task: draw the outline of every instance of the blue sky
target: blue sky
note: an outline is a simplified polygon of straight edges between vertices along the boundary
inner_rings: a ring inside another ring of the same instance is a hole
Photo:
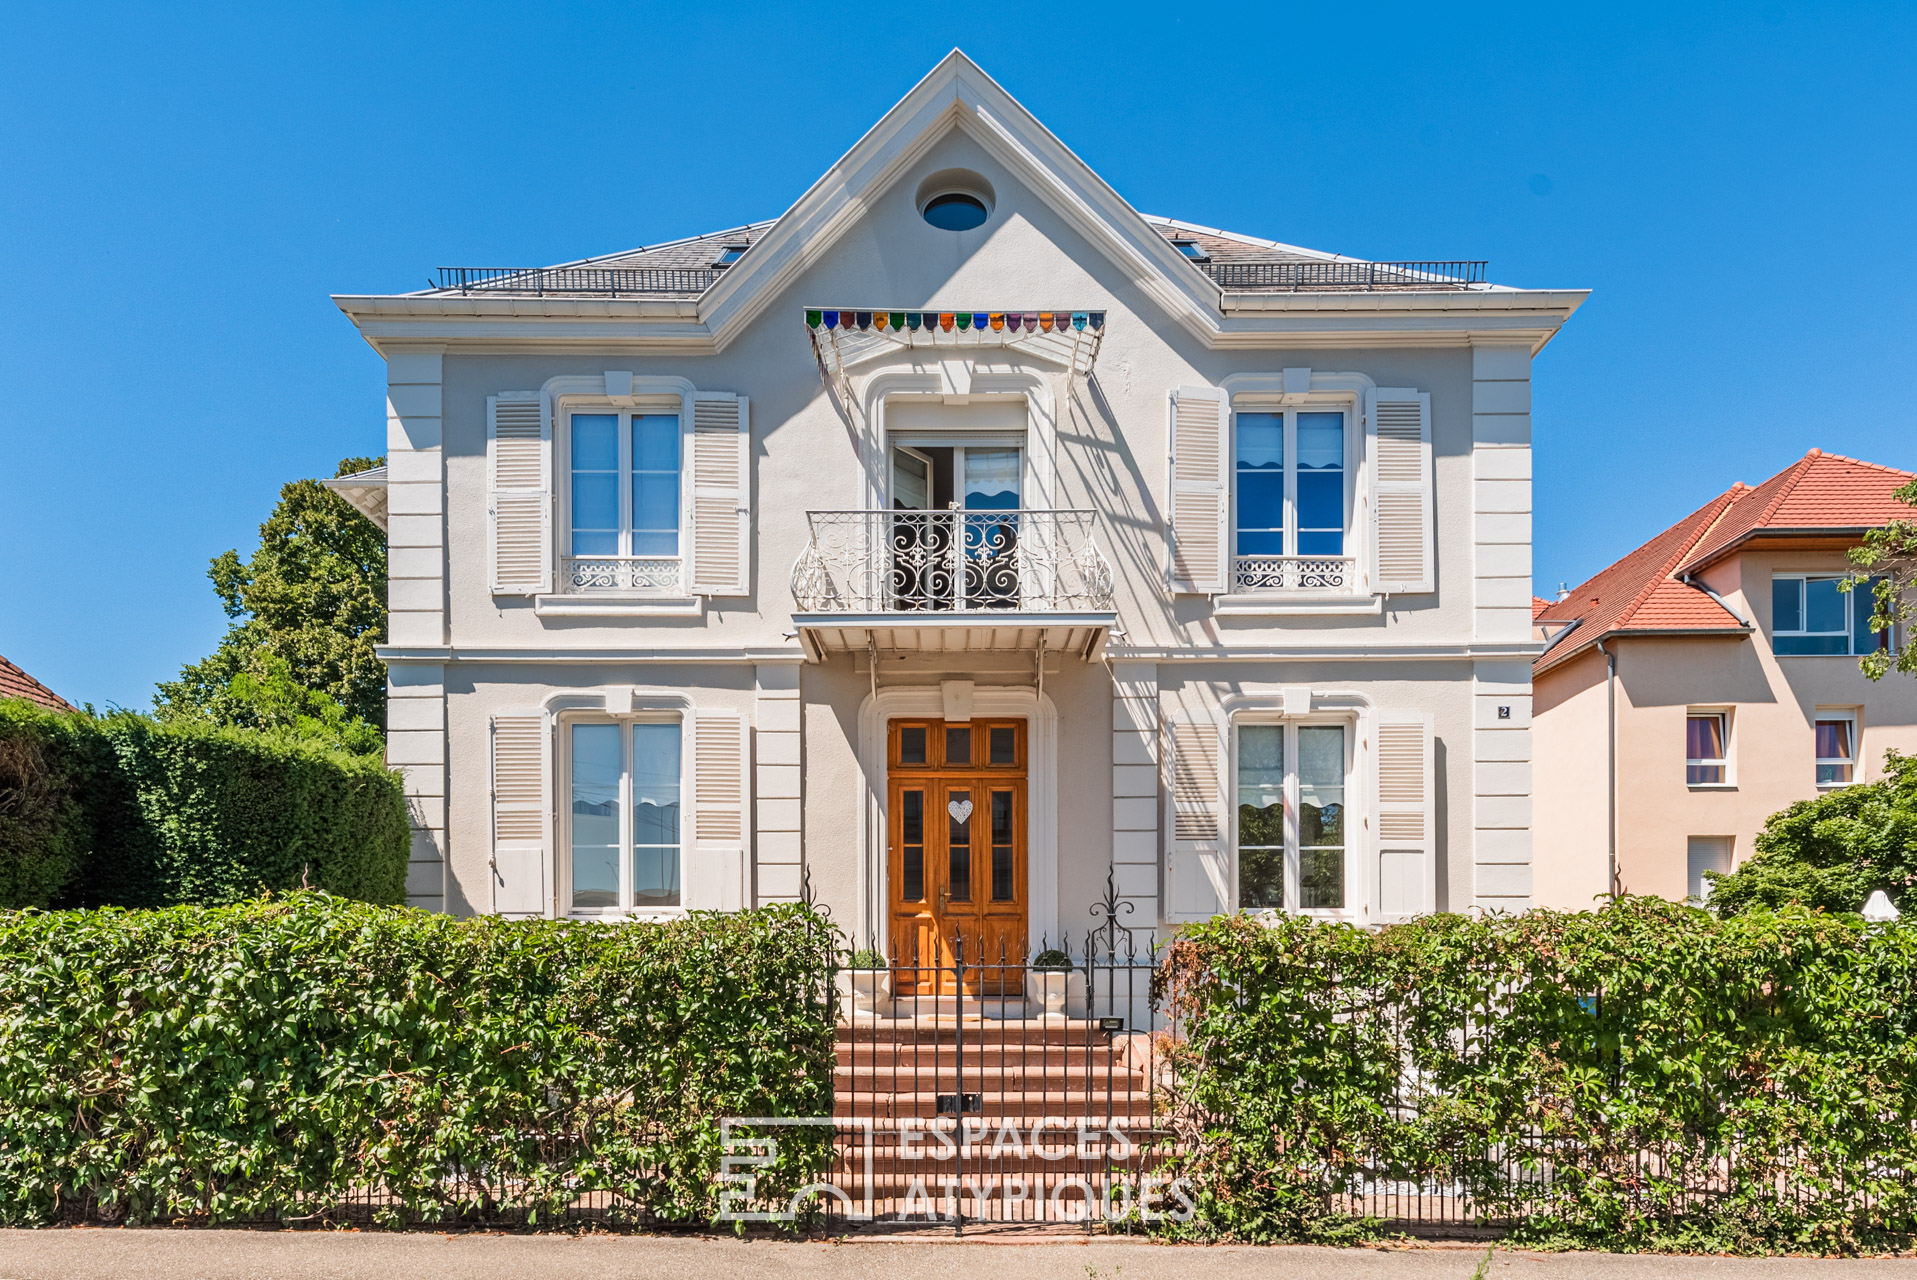
[[[1736,480],[1758,481],[1814,447],[1917,468],[1912,396],[1917,270],[1917,6],[1558,6],[772,5],[88,6],[15,2],[0,9],[0,290],[0,549],[0,650],[71,699],[145,707],[154,684],[210,650],[226,626],[204,569],[226,547],[250,548],[282,482],[382,448],[382,368],[327,295],[417,288],[436,264],[558,262],[775,216],[950,48],[963,47],[1142,211],[1377,259],[1487,258],[1499,283],[1591,287],[1596,293],[1536,364],[1537,588],[1577,581]]]

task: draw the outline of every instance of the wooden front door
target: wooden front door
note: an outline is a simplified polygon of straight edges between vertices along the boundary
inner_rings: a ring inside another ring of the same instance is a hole
[[[899,719],[888,725],[888,787],[890,942],[897,994],[934,994],[955,989],[954,965],[961,953],[966,964],[988,966],[965,976],[966,991],[1016,994],[1022,985],[1028,914],[1026,785],[1027,730],[1023,720],[979,720],[955,725],[939,720]]]

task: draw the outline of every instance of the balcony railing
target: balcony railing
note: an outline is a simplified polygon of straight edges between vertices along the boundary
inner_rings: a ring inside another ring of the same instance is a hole
[[[844,510],[809,512],[810,540],[793,568],[792,587],[799,612],[861,614],[924,611],[969,611],[1104,612],[1114,609],[1112,568],[1092,540],[1093,512],[1079,510]]]
[[[463,293],[598,294],[613,296],[664,293],[700,294],[718,279],[722,271],[706,268],[613,268],[591,267],[546,268],[500,267],[439,267],[435,288]]]
[[[1303,593],[1350,594],[1359,590],[1359,576],[1355,557],[1293,556],[1238,556],[1233,561],[1233,589],[1238,592],[1255,593]]]
[[[682,592],[682,561],[677,557],[627,556],[595,556],[562,558],[559,588],[561,594],[588,594],[618,592],[676,595]]]
[[[1279,262],[1208,262],[1199,265],[1222,290],[1313,290],[1456,290],[1484,284],[1486,262],[1481,260],[1449,260],[1380,262],[1307,260]]]

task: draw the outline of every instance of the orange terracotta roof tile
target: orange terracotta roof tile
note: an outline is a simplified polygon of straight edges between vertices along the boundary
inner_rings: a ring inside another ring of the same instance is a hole
[[[71,711],[76,709],[12,662],[0,655],[0,697],[21,698],[52,710],[61,711]]]
[[[1550,607],[1553,602],[1542,597],[1532,596],[1531,601],[1531,612],[1534,620],[1538,618],[1542,612]]]
[[[1755,488],[1738,483],[1555,602],[1533,603],[1533,619],[1540,624],[1573,623],[1534,663],[1534,672],[1543,672],[1611,635],[1626,632],[1715,632],[1742,636],[1748,628],[1700,587],[1690,586],[1680,579],[1761,532],[1854,531],[1913,516],[1913,510],[1890,495],[1913,478],[1912,473],[1813,450],[1800,460]]]

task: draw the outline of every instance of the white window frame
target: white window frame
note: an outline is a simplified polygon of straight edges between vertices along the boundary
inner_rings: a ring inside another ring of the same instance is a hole
[[[689,474],[690,428],[689,403],[679,395],[642,395],[620,403],[566,395],[555,415],[560,425],[554,432],[555,539],[561,543],[557,549],[560,565],[573,560],[610,559],[677,563],[679,586],[644,590],[646,594],[687,595],[688,543],[692,533]],[[679,447],[679,496],[677,512],[677,553],[672,556],[635,556],[630,550],[633,538],[631,419],[636,416],[669,415],[678,419]],[[619,553],[602,556],[582,556],[574,554],[572,428],[574,415],[616,415],[619,456]]]
[[[1818,770],[1828,765],[1844,765],[1850,774],[1848,780],[1829,782],[1817,780],[1816,785],[1820,791],[1836,790],[1858,783],[1858,761],[1861,751],[1859,716],[1854,708],[1816,708],[1812,717],[1814,765],[1814,779]],[[1816,725],[1828,722],[1841,722],[1850,724],[1849,743],[1851,755],[1847,758],[1824,757],[1816,756]]]
[[[1239,904],[1239,730],[1247,726],[1284,728],[1285,775],[1282,789],[1284,801],[1285,914],[1337,921],[1357,921],[1365,915],[1363,903],[1366,890],[1362,853],[1358,846],[1360,808],[1354,803],[1360,783],[1356,763],[1358,724],[1356,715],[1330,713],[1288,717],[1274,713],[1248,712],[1232,716],[1227,767],[1229,851],[1226,912],[1249,911],[1257,915],[1278,914],[1278,908],[1241,908]],[[1301,787],[1299,779],[1298,729],[1304,727],[1338,727],[1344,729],[1344,906],[1340,908],[1304,908],[1300,905],[1301,843]]]
[[[1733,721],[1732,708],[1727,706],[1692,706],[1686,708],[1685,738],[1687,751],[1685,784],[1690,790],[1722,790],[1735,789],[1735,779],[1732,763],[1733,752],[1732,739]],[[1714,717],[1720,721],[1723,756],[1715,761],[1688,757],[1688,724],[1692,718]],[[1721,767],[1723,776],[1719,782],[1691,782],[1688,771],[1692,767],[1714,765]]]
[[[1362,585],[1370,578],[1365,569],[1363,532],[1357,517],[1361,506],[1360,472],[1371,464],[1364,454],[1363,398],[1353,393],[1337,392],[1304,396],[1271,397],[1242,392],[1230,397],[1227,442],[1230,480],[1227,499],[1228,595],[1242,599],[1278,601],[1317,597],[1350,598],[1363,594]],[[1342,559],[1348,563],[1346,587],[1328,589],[1239,587],[1239,553],[1238,433],[1240,416],[1248,413],[1277,415],[1283,417],[1284,495],[1282,519],[1283,557],[1289,560]],[[1343,550],[1340,556],[1302,556],[1298,551],[1297,486],[1297,413],[1336,412],[1343,414]]]
[[[1858,657],[1856,626],[1857,622],[1856,610],[1860,607],[1872,609],[1874,600],[1868,579],[1859,582],[1851,591],[1840,593],[1845,608],[1844,649],[1837,653],[1815,654],[1778,652],[1777,639],[1781,637],[1826,637],[1839,633],[1828,631],[1810,631],[1803,628],[1785,630],[1776,626],[1775,593],[1776,584],[1781,581],[1798,582],[1799,617],[1800,625],[1808,621],[1807,583],[1812,580],[1828,580],[1843,581],[1855,576],[1847,572],[1823,570],[1798,570],[1772,573],[1771,646],[1774,656],[1781,658]]]
[[[637,710],[628,716],[575,711],[557,717],[556,858],[556,897],[561,906],[561,918],[611,920],[674,919],[687,913],[689,851],[695,834],[691,829],[691,763],[694,747],[690,714],[669,710]],[[611,908],[575,908],[573,904],[572,831],[573,789],[572,728],[584,724],[613,724],[620,728],[621,774],[619,807],[620,853],[619,905]],[[632,826],[632,725],[644,723],[676,723],[680,728],[679,841],[678,845],[680,902],[677,906],[636,908],[632,904],[633,831]]]

